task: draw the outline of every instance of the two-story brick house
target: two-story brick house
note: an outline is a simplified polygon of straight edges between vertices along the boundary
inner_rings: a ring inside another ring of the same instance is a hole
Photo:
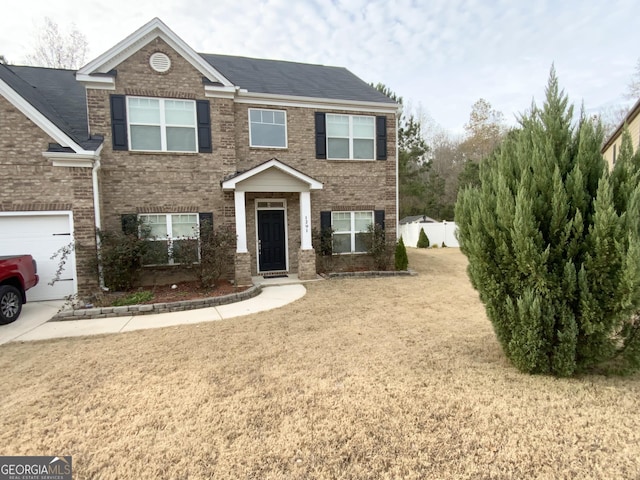
[[[235,279],[239,284],[250,283],[252,275],[284,270],[305,279],[316,275],[316,256],[312,243],[312,230],[332,226],[334,255],[351,255],[364,251],[361,235],[373,221],[384,224],[388,238],[395,238],[397,219],[397,179],[396,136],[398,105],[343,68],[197,53],[156,18],[78,71],[0,65],[0,254],[34,253],[44,279],[32,299],[58,298],[76,292],[83,296],[98,288],[96,229],[114,230],[136,217],[148,225],[167,253],[165,263],[172,264],[170,243],[195,233],[203,220],[213,220],[213,229],[225,226],[236,227]],[[47,287],[47,279],[59,263],[50,255],[74,239],[76,244],[58,284]]]

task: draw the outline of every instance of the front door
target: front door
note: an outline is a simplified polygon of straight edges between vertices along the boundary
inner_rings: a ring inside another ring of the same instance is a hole
[[[257,214],[258,218],[258,244],[259,266],[260,272],[273,271],[282,271],[286,270],[286,261],[285,222],[285,214],[284,210],[258,210]]]

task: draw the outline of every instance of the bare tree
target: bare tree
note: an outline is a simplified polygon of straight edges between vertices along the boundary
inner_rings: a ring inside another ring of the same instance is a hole
[[[639,57],[636,65],[635,70],[628,85],[626,94],[624,95],[629,99],[634,100],[634,101],[640,98],[640,59]]]
[[[7,64],[9,63],[5,56],[4,55],[0,55],[0,64]]]
[[[88,43],[85,35],[78,30],[75,24],[71,24],[69,32],[60,32],[58,25],[48,17],[44,17],[44,24],[40,29],[34,52],[26,57],[26,63],[33,65],[53,68],[74,69],[79,69],[84,63],[88,48]]]
[[[464,141],[461,146],[468,160],[477,161],[487,157],[496,147],[501,141],[507,130],[504,122],[504,115],[500,111],[493,109],[492,105],[486,100],[481,98],[474,103],[471,109],[469,121],[464,127],[467,133]]]

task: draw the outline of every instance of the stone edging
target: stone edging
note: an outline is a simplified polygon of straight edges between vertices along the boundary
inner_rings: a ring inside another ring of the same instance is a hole
[[[409,270],[397,271],[372,271],[350,272],[335,272],[327,274],[327,278],[331,279],[338,278],[349,278],[354,277],[365,278],[384,277],[407,276],[414,276],[418,274],[414,271],[410,269]]]
[[[233,303],[255,297],[262,291],[262,287],[258,285],[251,287],[244,291],[233,294],[203,299],[189,300],[177,302],[135,305],[127,306],[95,308],[71,310],[63,310],[52,317],[50,321],[60,321],[90,319],[164,313],[206,308]]]

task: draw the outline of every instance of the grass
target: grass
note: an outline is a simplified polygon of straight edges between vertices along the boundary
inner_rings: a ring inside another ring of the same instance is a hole
[[[136,292],[117,299],[112,302],[112,306],[124,306],[140,304],[150,301],[154,298],[153,292],[149,291],[139,291],[141,292]]]
[[[468,479],[553,478],[640,478],[640,376],[613,378],[594,376],[566,380],[520,374],[506,362],[480,303],[465,275],[466,261],[457,249],[408,250],[410,266],[421,273],[416,277],[329,280],[309,285],[306,297],[281,309],[232,320],[123,334],[1,346],[0,435],[3,455],[73,455],[75,478],[243,478],[249,479],[454,478]]]

